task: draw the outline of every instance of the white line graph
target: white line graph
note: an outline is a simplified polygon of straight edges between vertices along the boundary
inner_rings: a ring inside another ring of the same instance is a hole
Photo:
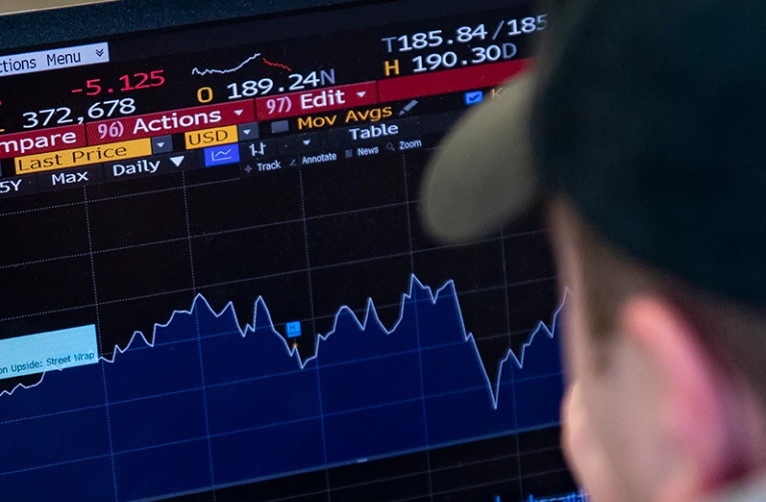
[[[155,347],[157,331],[170,326],[178,315],[191,315],[198,309],[205,308],[218,319],[227,315],[235,320],[240,336],[244,338],[257,331],[259,306],[263,308],[267,323],[273,333],[282,343],[288,357],[296,359],[302,369],[320,356],[321,344],[329,339],[336,331],[338,322],[342,315],[350,315],[360,330],[365,330],[371,320],[376,323],[387,336],[393,334],[404,319],[406,303],[412,299],[416,288],[426,292],[429,302],[435,305],[444,294],[454,301],[465,342],[470,344],[474,356],[478,359],[492,406],[496,410],[499,404],[500,385],[505,365],[510,362],[519,369],[523,369],[527,349],[533,345],[538,335],[553,338],[560,315],[566,302],[569,290],[565,290],[564,299],[554,313],[549,326],[541,320],[530,334],[529,339],[520,347],[518,355],[509,349],[506,355],[499,363],[499,370],[493,384],[481,361],[481,356],[473,334],[466,329],[454,281],[450,280],[435,292],[431,287],[423,285],[416,276],[411,275],[409,292],[402,295],[400,312],[396,322],[389,328],[385,327],[377,314],[377,309],[372,299],[368,298],[364,315],[361,320],[348,305],[340,307],[336,313],[332,329],[323,335],[319,334],[316,339],[313,355],[303,359],[297,349],[290,346],[288,342],[275,328],[265,299],[261,296],[255,300],[252,324],[241,324],[238,319],[233,301],[229,302],[217,313],[201,293],[196,296],[189,310],[175,310],[164,324],[155,324],[151,337],[147,337],[142,331],[136,331],[124,348],[116,345],[111,358],[101,357],[104,363],[113,364],[117,361],[118,355],[127,352],[139,338],[149,347]],[[13,394],[18,391],[32,389],[43,384],[45,373],[39,381],[30,385],[19,384],[13,390],[0,392],[0,397]]]
[[[213,74],[219,75],[223,75],[227,74],[234,73],[240,70],[250,63],[256,60],[263,55],[261,53],[255,53],[237,66],[233,68],[225,69],[207,69],[201,70],[196,66],[192,71],[192,75],[201,76],[205,76]]]

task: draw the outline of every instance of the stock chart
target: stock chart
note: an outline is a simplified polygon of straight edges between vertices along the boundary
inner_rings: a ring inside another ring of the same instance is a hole
[[[413,12],[410,21],[393,20],[390,2],[164,31],[74,41],[67,47],[31,47],[0,56],[4,70],[0,102],[0,223],[4,236],[0,259],[0,452],[0,494],[22,494],[20,499],[105,500],[459,500],[583,500],[566,471],[558,444],[558,411],[563,385],[559,353],[560,324],[567,297],[559,292],[540,209],[484,240],[449,247],[432,241],[419,226],[419,186],[426,163],[446,131],[467,110],[502,93],[502,83],[528,69],[534,40],[547,26],[547,15],[524,6],[479,9],[452,2],[438,15]]]

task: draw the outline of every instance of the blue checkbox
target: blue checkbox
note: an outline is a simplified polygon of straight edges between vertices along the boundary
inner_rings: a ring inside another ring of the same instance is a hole
[[[465,104],[468,106],[474,105],[480,103],[484,100],[484,91],[472,91],[465,94]]]

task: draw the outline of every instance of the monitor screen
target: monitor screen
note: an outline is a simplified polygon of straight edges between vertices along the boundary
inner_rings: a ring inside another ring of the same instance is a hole
[[[282,13],[272,6],[224,9],[226,3],[128,2],[4,18],[3,24],[27,27],[24,47],[2,38],[0,72],[0,494],[3,499],[100,501],[157,500],[464,500],[498,502],[580,500],[559,448],[559,404],[562,394],[558,320],[566,299],[560,295],[540,211],[483,240],[449,247],[431,240],[419,226],[419,187],[426,162],[450,127],[465,111],[502,93],[502,83],[529,68],[534,45],[548,25],[547,13],[526,0],[346,1],[320,7],[301,1]],[[32,27],[51,26],[50,35],[30,33]]]

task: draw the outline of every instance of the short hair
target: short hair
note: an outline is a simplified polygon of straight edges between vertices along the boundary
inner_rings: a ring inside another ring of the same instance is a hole
[[[577,293],[585,295],[589,331],[595,340],[607,343],[614,337],[619,309],[629,297],[645,293],[658,294],[666,299],[685,316],[699,335],[702,344],[730,375],[744,377],[761,402],[762,408],[766,409],[766,321],[766,313],[762,309],[737,303],[702,290],[674,276],[669,272],[660,270],[632,258],[604,238],[583,219],[572,205],[566,204],[565,218],[571,226],[574,244],[582,270],[584,291]]]

